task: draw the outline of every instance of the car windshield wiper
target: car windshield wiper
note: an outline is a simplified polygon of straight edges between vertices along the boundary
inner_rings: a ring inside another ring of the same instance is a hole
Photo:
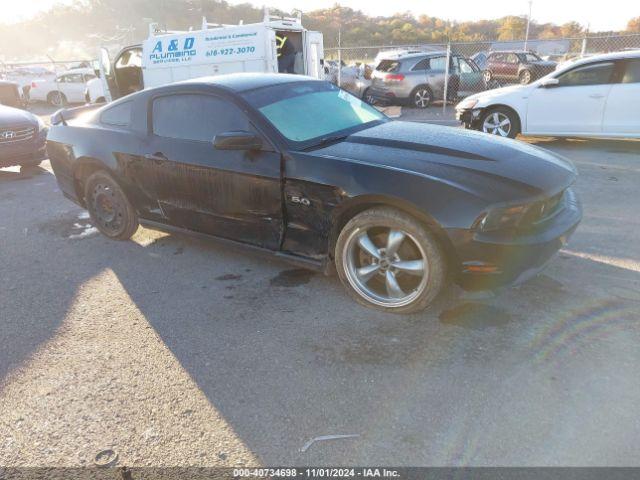
[[[348,137],[350,134],[339,134],[337,135],[331,135],[323,137],[318,141],[309,146],[305,150],[319,147],[338,142]]]

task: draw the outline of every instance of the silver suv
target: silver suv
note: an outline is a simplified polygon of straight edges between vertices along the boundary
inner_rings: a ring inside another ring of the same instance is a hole
[[[442,52],[412,53],[392,59],[384,59],[380,61],[372,75],[372,83],[366,94],[366,99],[371,102],[390,103],[402,103],[419,108],[427,108],[434,99],[443,99],[446,67],[446,52]],[[487,89],[481,70],[469,58],[456,54],[452,54],[450,59],[449,78],[447,93],[448,100],[455,100]]]

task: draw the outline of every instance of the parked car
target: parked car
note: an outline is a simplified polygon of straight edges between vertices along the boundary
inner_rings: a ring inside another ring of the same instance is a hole
[[[371,85],[367,93],[371,100],[383,103],[398,103],[405,104],[418,108],[427,108],[434,99],[444,99],[444,93],[446,62],[446,52],[431,52],[427,53],[410,54],[394,59],[385,59],[380,62],[373,73]],[[448,100],[454,100],[486,89],[486,84],[483,79],[482,73],[476,65],[463,56],[455,54],[451,56],[447,94]]]
[[[8,106],[0,105],[0,168],[19,165],[25,167],[31,167],[40,164],[46,157],[45,142],[48,128],[40,118],[26,111]]]
[[[78,68],[64,73],[56,77],[53,81],[45,80],[33,80],[29,94],[31,100],[47,102],[55,106],[62,106],[68,103],[84,103],[86,90],[88,81],[96,78],[94,70],[89,68],[83,69]]]
[[[544,61],[536,54],[532,52],[520,51],[497,51],[489,53],[484,70],[484,78],[487,83],[492,79],[504,82],[517,82],[525,85],[530,83],[535,80],[540,78],[555,70],[557,63],[552,61]]]
[[[577,175],[569,160],[530,145],[446,127],[390,120],[372,107],[329,82],[286,74],[236,74],[197,79],[144,90],[98,108],[90,106],[55,113],[46,147],[62,193],[87,209],[96,227],[109,238],[124,240],[132,237],[140,223],[158,228],[223,238],[328,273],[334,267],[350,295],[364,305],[395,313],[415,312],[429,305],[452,277],[468,289],[522,282],[537,272],[564,243],[581,219],[581,208],[570,187]]]
[[[15,82],[5,81],[0,81],[0,104],[3,105],[23,109],[26,107],[27,101],[21,88],[20,85]]]
[[[468,128],[481,130],[485,132],[513,138],[518,134],[581,137],[607,137],[640,138],[640,50],[612,53],[577,60],[527,86],[513,86],[485,92],[467,98],[456,106],[457,118]]]
[[[470,57],[474,62],[480,69],[485,70],[486,68],[489,52],[486,52],[482,51],[475,54]]]

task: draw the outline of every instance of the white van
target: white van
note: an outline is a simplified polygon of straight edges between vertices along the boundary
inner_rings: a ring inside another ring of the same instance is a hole
[[[252,24],[226,25],[209,23],[203,18],[202,29],[178,32],[160,31],[155,23],[149,26],[149,37],[140,45],[129,46],[120,51],[112,63],[106,49],[101,50],[100,68],[106,96],[109,101],[142,89],[193,78],[229,73],[248,72],[278,73],[277,37],[286,39],[295,54],[293,73],[324,79],[324,57],[322,33],[307,30],[302,26],[301,17],[287,17],[271,16],[266,8],[263,22]]]

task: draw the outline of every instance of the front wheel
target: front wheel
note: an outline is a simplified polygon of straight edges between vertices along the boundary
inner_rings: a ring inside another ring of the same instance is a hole
[[[520,132],[520,123],[516,114],[511,110],[504,108],[495,108],[485,113],[481,119],[480,125],[483,132],[504,137],[515,138]]]
[[[488,84],[491,82],[492,78],[492,74],[490,70],[485,70],[483,73],[483,78],[485,83]]]
[[[137,213],[127,198],[124,192],[111,175],[105,171],[100,170],[92,174],[87,180],[85,186],[85,202],[93,223],[101,233],[110,238],[118,240],[127,240],[131,238],[139,226]]]
[[[440,246],[432,234],[418,221],[401,211],[386,207],[377,207],[365,211],[352,218],[343,228],[336,243],[335,256],[336,268],[340,279],[350,295],[360,304],[379,310],[394,313],[413,313],[422,310],[431,304],[445,284],[446,272],[446,262]]]

